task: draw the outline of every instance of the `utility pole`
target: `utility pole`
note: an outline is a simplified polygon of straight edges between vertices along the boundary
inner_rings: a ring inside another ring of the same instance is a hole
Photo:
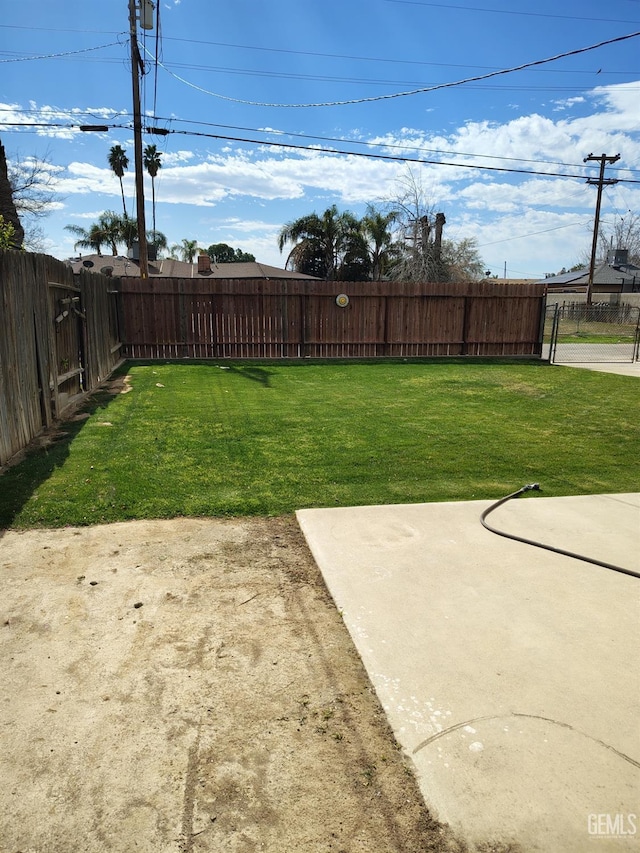
[[[139,74],[141,69],[144,74],[144,66],[138,49],[136,21],[136,0],[129,0],[130,45],[131,49],[133,106],[135,177],[137,212],[137,224],[139,251],[139,266],[141,278],[148,278],[148,257],[146,236],[144,190],[144,173],[142,143],[142,125],[140,99]],[[146,29],[152,28],[153,24],[148,17],[149,5],[148,0],[139,0],[141,11],[141,24]]]
[[[583,159],[583,162],[596,161],[600,162],[600,170],[598,179],[590,178],[587,179],[587,184],[598,186],[591,255],[589,275],[587,287],[586,304],[592,305],[592,299],[593,281],[597,249],[602,191],[604,185],[612,185],[618,182],[616,179],[605,179],[604,176],[606,163],[611,164],[617,162],[620,158],[620,154],[613,156],[608,156],[604,154],[597,156],[591,154]]]

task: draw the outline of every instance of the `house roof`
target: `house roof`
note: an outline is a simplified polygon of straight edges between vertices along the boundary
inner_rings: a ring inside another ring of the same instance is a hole
[[[640,284],[640,268],[632,263],[613,263],[607,261],[598,263],[594,269],[593,284],[599,286],[619,286],[627,284]],[[540,282],[552,288],[587,286],[589,278],[589,267],[585,267],[575,271],[545,278]]]
[[[256,262],[247,262],[220,264],[210,263],[210,269],[199,273],[199,265],[168,258],[156,261],[149,261],[149,277],[236,279],[314,279],[314,277]],[[75,273],[85,270],[98,273],[108,271],[114,277],[140,277],[139,261],[122,256],[102,255],[93,254],[70,259],[67,261]]]

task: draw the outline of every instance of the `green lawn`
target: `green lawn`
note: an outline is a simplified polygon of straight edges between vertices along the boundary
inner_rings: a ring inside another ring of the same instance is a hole
[[[139,518],[185,516],[274,515],[308,507],[498,498],[530,481],[539,481],[545,495],[638,491],[639,428],[637,379],[535,363],[442,363],[254,363],[133,365],[128,368],[131,392],[115,396],[97,395],[89,406],[90,418],[66,425],[67,436],[47,450],[35,453],[0,477],[0,526],[76,525]]]

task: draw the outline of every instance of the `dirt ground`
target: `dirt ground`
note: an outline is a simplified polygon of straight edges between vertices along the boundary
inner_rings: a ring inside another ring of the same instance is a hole
[[[349,636],[293,517],[274,519],[145,521],[84,528],[0,533],[0,679],[2,683],[0,773],[0,853],[60,853],[234,851],[365,853],[392,851],[459,851],[467,849],[428,815],[409,764],[398,749]]]

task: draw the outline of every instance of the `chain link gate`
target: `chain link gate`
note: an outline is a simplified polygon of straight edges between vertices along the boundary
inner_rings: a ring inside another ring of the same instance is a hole
[[[640,342],[640,307],[623,304],[597,303],[590,305],[579,303],[566,303],[548,306],[545,325],[545,342],[549,349],[549,359],[551,363],[592,363],[633,362],[639,360]]]

